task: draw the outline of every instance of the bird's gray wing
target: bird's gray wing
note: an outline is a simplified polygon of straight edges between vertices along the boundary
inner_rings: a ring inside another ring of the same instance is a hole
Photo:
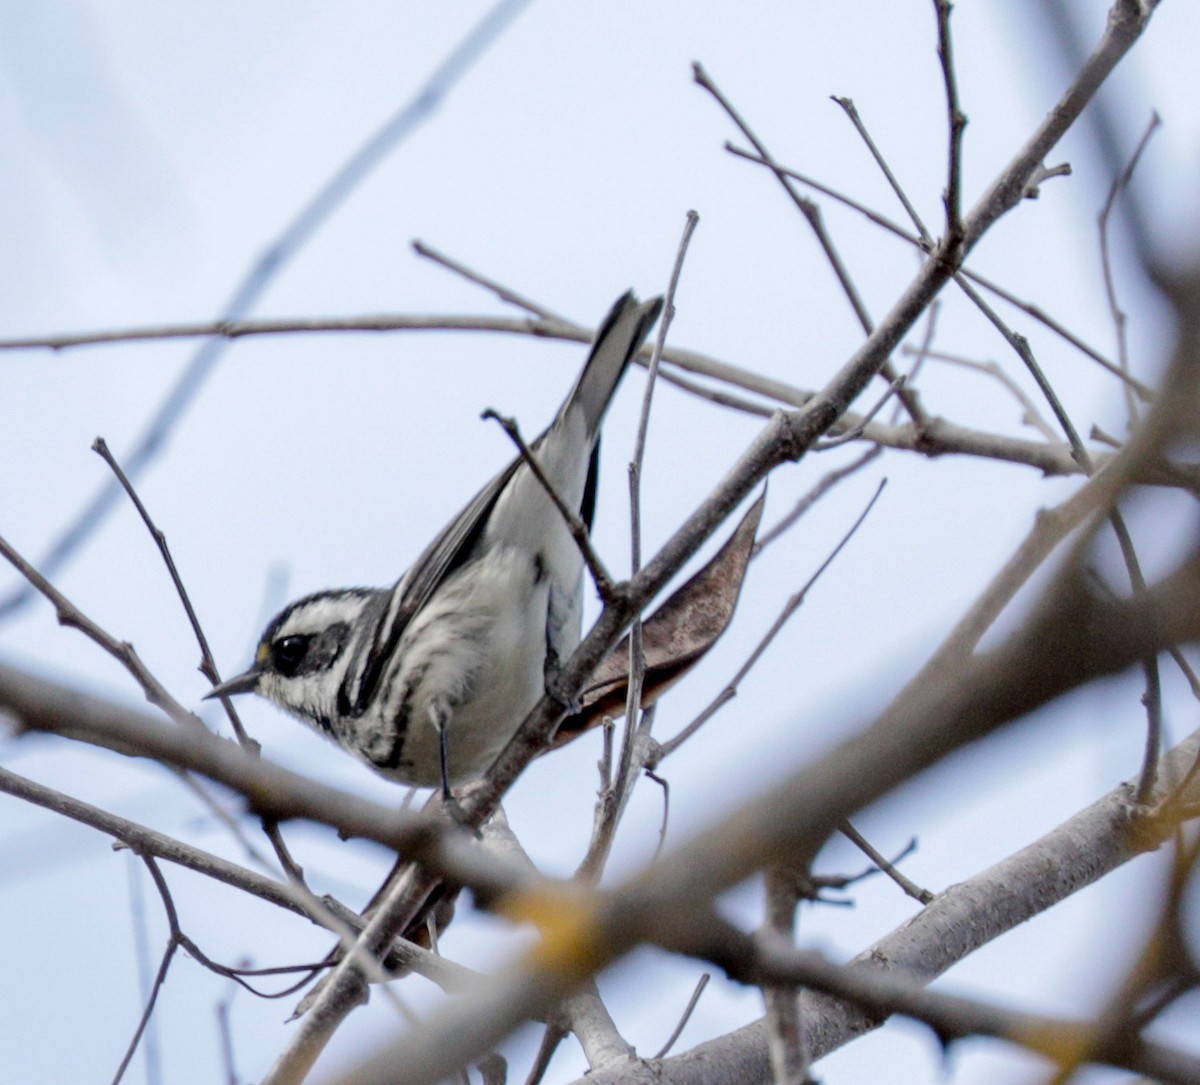
[[[369,649],[361,655],[349,672],[341,690],[341,709],[353,715],[361,714],[371,701],[387,663],[413,616],[423,608],[440,585],[468,559],[483,532],[496,501],[522,462],[518,456],[499,474],[493,478],[426,548],[393,589],[388,605],[379,622]]]

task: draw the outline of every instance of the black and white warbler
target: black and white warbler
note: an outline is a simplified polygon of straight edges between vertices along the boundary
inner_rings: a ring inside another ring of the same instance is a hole
[[[249,670],[215,687],[208,697],[255,691],[304,721],[388,777],[407,784],[448,787],[483,774],[542,695],[555,669],[577,646],[581,633],[583,560],[561,514],[527,464],[519,455],[443,529],[392,590],[353,588],[318,592],[290,604],[266,627]],[[661,298],[642,304],[630,292],[617,301],[602,324],[580,376],[548,429],[531,446],[532,454],[558,497],[590,527],[596,499],[599,428],[622,374],[659,315]]]

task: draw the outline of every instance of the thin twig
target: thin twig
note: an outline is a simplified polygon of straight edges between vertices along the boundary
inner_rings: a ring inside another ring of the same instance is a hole
[[[141,999],[145,1005],[152,998],[154,981],[150,974],[150,960],[148,940],[148,925],[138,859],[131,853],[126,864],[131,907],[131,915],[134,931],[135,955]],[[162,1072],[157,1033],[151,1018],[147,1025],[143,1050],[147,1085],[162,1085]]]
[[[145,694],[147,700],[164,711],[175,723],[204,730],[204,724],[176,700],[149,670],[142,661],[131,643],[118,640],[93,621],[69,600],[11,546],[4,538],[0,536],[0,553],[26,580],[38,592],[54,606],[59,624],[80,631],[125,667]]]
[[[1135,793],[1135,801],[1142,804],[1149,803],[1157,781],[1157,767],[1162,741],[1163,718],[1161,679],[1157,653],[1149,653],[1141,661],[1145,684],[1142,702],[1146,710],[1147,722],[1142,769],[1138,787]],[[1108,517],[1117,540],[1127,572],[1134,597],[1146,593],[1147,586],[1130,532],[1123,515],[1115,507]]]
[[[996,329],[1021,360],[1037,385],[1064,433],[1072,450],[1072,456],[1085,474],[1090,474],[1094,469],[1091,457],[1056,392],[1037,361],[1026,337],[1012,330],[993,308],[974,287],[960,276],[956,276],[955,283]]]
[[[174,956],[180,945],[172,939],[168,942],[152,986],[150,996],[145,1006],[137,1027],[124,1055],[112,1079],[112,1085],[119,1085],[136,1051],[141,1038],[147,1027],[159,993],[164,983]]]
[[[91,447],[108,465],[122,489],[130,499],[153,540],[162,558],[201,651],[200,671],[214,686],[221,681],[204,633],[170,551],[164,532],[158,528],[129,478],[111,452],[104,438],[98,435]],[[250,749],[258,749],[257,744],[247,735],[230,698],[224,697],[222,701],[234,731],[241,745]]]
[[[984,373],[999,382],[1014,398],[1022,409],[1022,421],[1038,430],[1047,440],[1057,441],[1060,435],[1043,416],[1032,399],[1016,381],[996,361],[980,361],[941,351],[927,350],[925,356],[928,360],[943,362]],[[904,353],[916,353],[916,349],[905,345],[902,349]],[[1091,437],[1098,438],[1094,429]],[[1113,447],[1119,447],[1119,442],[1114,442]]]
[[[658,378],[681,389],[698,398],[763,419],[770,418],[776,408],[744,399],[715,389],[711,389],[681,376],[666,368],[659,370]]]
[[[544,472],[534,454],[521,435],[515,419],[501,415],[489,407],[480,415],[483,420],[494,420],[500,425],[519,451],[521,458],[544,490],[561,516],[591,574],[601,600],[606,602],[612,598],[615,592],[615,583],[592,546],[587,528],[582,521],[566,504]]]
[[[448,270],[494,293],[502,301],[522,309],[544,320],[561,322],[564,318],[538,303],[471,268],[418,239],[413,239],[412,249],[420,256],[430,260]]]
[[[923,247],[921,238],[886,216],[848,195],[806,174],[768,159],[757,153],[746,150],[727,140],[723,147],[726,152],[738,158],[771,169],[776,169],[787,177],[811,188],[861,215],[884,230],[918,248]],[[833,98],[840,106],[843,99]],[[45,345],[41,343],[32,343],[36,346]]]
[[[766,147],[729,99],[717,86],[705,68],[698,61],[692,65],[694,82],[710,94],[730,119],[757,150],[766,165],[773,171],[795,206],[812,226],[839,283],[864,333],[869,335],[874,324],[838,253],[831,247],[825,247],[829,236],[817,228],[816,205],[794,189],[786,175],[774,169],[773,159]]]
[[[140,1041],[147,1029],[159,994],[165,982],[173,957],[182,944],[174,902],[153,859],[143,855],[143,861],[149,870],[162,899],[169,926],[168,942],[136,1029],[123,1058],[113,1078],[113,1085],[119,1085],[136,1051]]]
[[[190,791],[209,813],[230,835],[240,846],[249,860],[257,864],[263,869],[275,874],[278,868],[272,864],[270,858],[252,842],[235,815],[194,775],[181,771],[176,771],[176,776],[180,783]]]
[[[934,239],[919,214],[891,169],[889,164],[873,139],[861,118],[854,102],[851,98],[842,96],[832,96],[832,100],[842,108],[862,140],[917,231],[922,249],[928,251],[932,249]]]
[[[1070,443],[1073,457],[1084,472],[1091,473],[1090,456],[1069,419],[1055,391],[1037,363],[1025,338],[1012,331],[972,285],[959,274],[954,274],[955,282],[996,328],[1021,358],[1045,397]],[[932,239],[870,135],[849,99],[835,99],[842,105],[894,190],[908,211],[926,246],[932,245]],[[944,0],[935,0],[938,10],[940,43],[939,52],[943,46],[948,49],[948,27],[949,9]],[[957,254],[962,232],[960,220],[953,236],[948,235],[941,243]],[[947,94],[951,92],[952,75],[944,68],[950,62],[948,53],[942,60],[948,85]],[[951,215],[951,206],[947,203],[947,216]]]
[[[642,685],[645,669],[640,614],[635,613],[629,629],[629,659],[625,714],[621,746],[611,786],[601,792],[594,816],[592,834],[587,851],[578,868],[578,877],[598,879],[609,857],[617,826],[624,813],[650,744],[650,731],[655,714],[652,707],[642,712]],[[675,297],[691,238],[700,218],[694,210],[688,210],[677,250],[648,368],[648,378],[639,415],[639,423],[628,471],[630,507],[631,576],[641,571],[641,479],[654,388],[669,329],[675,315]]]
[[[1056,393],[1035,358],[1025,337],[1013,332],[960,271],[954,275],[955,283],[998,330],[1022,360],[1043,394],[1068,439],[1073,457],[1082,471],[1090,475],[1096,468]],[[951,63],[949,31],[949,5],[947,0],[935,0],[939,24],[939,54],[942,60],[951,117],[950,184],[947,193],[947,236],[941,244],[952,251],[951,259],[961,260],[962,225],[958,206],[957,177],[962,129],[965,119],[958,110]],[[1146,681],[1147,735],[1142,780],[1138,790],[1139,801],[1145,801],[1153,789],[1156,760],[1161,740],[1161,686],[1157,656],[1148,656],[1142,663]],[[850,103],[846,110],[910,214],[924,241],[929,244],[928,234]],[[1144,589],[1137,557],[1126,526],[1115,507],[1110,515],[1135,592]],[[1120,367],[1128,376],[1128,365]]]
[[[691,1017],[703,993],[711,978],[711,973],[705,971],[700,977],[678,1023],[662,1047],[652,1056],[652,1060],[664,1059],[678,1040]]]
[[[949,0],[934,0],[937,19],[938,39],[938,55],[944,81],[948,120],[948,153],[947,184],[944,198],[946,215],[946,230],[948,237],[962,237],[961,188],[962,156],[962,138],[967,119],[960,107],[953,57],[950,21],[951,7]]]
[[[470,282],[477,284],[496,294],[501,300],[522,308],[549,324],[571,324],[565,318],[537,302],[419,240],[414,240],[413,248],[419,255],[428,258]],[[708,399],[713,402],[762,417],[770,417],[771,409],[724,393],[709,389],[671,373],[662,370],[658,376],[699,397]]]
[[[867,426],[874,419],[892,397],[902,391],[906,384],[906,375],[899,374],[872,408],[871,407],[858,423],[834,437],[822,439],[814,444],[813,451],[824,451],[861,439]]]
[[[525,1085],[540,1085],[558,1048],[567,1034],[567,1029],[557,1020],[546,1026],[533,1061],[525,1081]]]
[[[880,865],[872,861],[870,864],[856,874],[842,875],[818,875],[814,873],[809,873],[809,879],[815,890],[828,889],[845,890],[854,884],[884,872]],[[914,836],[894,857],[886,861],[894,867],[917,850],[917,841]],[[814,899],[819,900],[823,903],[835,903],[817,895]]]
[[[650,767],[655,768],[692,736],[727,703],[736,696],[740,685],[790,618],[803,603],[808,593],[861,526],[879,498],[887,482],[886,477],[880,483],[870,500],[846,533],[800,590],[788,599],[780,613],[746,660],[723,690],[678,734],[658,747],[655,759]]]
[[[1025,337],[1013,331],[971,285],[960,276],[955,276],[955,282],[997,329],[1022,360],[1045,397],[1069,442],[1073,457],[1084,472],[1090,476],[1096,472],[1095,464],[1056,393],[1037,361]],[[1147,730],[1141,779],[1136,795],[1137,802],[1146,803],[1154,789],[1158,753],[1161,745],[1162,717],[1161,682],[1157,654],[1151,653],[1141,660],[1146,685],[1143,700],[1147,715]],[[1144,594],[1146,584],[1129,530],[1119,509],[1114,506],[1108,514],[1108,520],[1116,536],[1134,595]]]
[[[315,975],[329,966],[329,961],[264,968],[249,968],[223,965],[211,958],[183,931],[169,886],[153,855],[141,854],[141,859],[150,871],[164,905],[172,943],[183,949],[203,967],[219,976],[230,979],[257,997],[271,999],[286,997],[308,984]],[[291,975],[298,972],[303,974],[300,980],[279,991],[267,993],[259,990],[246,980],[246,976],[266,976]]]
[[[829,472],[820,479],[793,507],[778,523],[758,536],[754,549],[755,556],[785,533],[823,497],[842,481],[854,474],[882,455],[882,446],[875,445],[847,465]]]
[[[658,839],[653,858],[657,859],[662,853],[665,847],[669,825],[670,813],[670,783],[665,777],[658,774],[651,768],[644,768],[645,776],[661,788],[663,803]],[[652,761],[657,762],[658,758],[657,751],[652,747],[648,763]]]
[[[1142,155],[1150,139],[1161,123],[1157,112],[1153,112],[1145,130],[1126,166],[1113,180],[1105,203],[1098,216],[1098,231],[1104,284],[1116,337],[1117,363],[1125,373],[1130,371],[1127,335],[1127,318],[1118,301],[1111,257],[1109,229],[1110,219],[1120,194],[1128,187]],[[1130,426],[1136,424],[1138,417],[1137,404],[1127,383],[1125,389],[1126,403]]]
[[[839,830],[873,862],[879,870],[885,874],[909,896],[923,904],[928,904],[934,897],[933,893],[919,886],[908,878],[889,860],[876,849],[870,843],[852,824],[848,819],[843,819],[839,824]]]
[[[915,356],[914,361],[905,376],[907,384],[914,385],[930,354],[934,343],[941,309],[941,299],[935,299],[927,309],[924,329],[919,347],[913,348],[906,344],[902,345],[902,352],[907,355]],[[891,423],[896,424],[899,420],[901,406],[897,404],[891,413]]]
[[[506,333],[586,342],[595,332],[559,318],[440,315],[375,313],[343,316],[246,319],[235,321],[206,321],[64,333],[46,336],[0,339],[0,351],[46,350],[55,351],[120,343],[154,342],[187,338],[218,338],[231,340],[249,337],[298,334],[385,333],[396,331],[432,331]]]
[[[962,426],[940,418],[931,418],[919,434],[912,425],[890,426],[876,423],[866,428],[863,437],[886,447],[929,455],[958,454],[1027,465],[1045,474],[1059,475],[1079,473],[1078,465],[1065,456],[1060,442],[1035,442]],[[361,317],[248,321],[238,324],[229,334],[275,334],[291,332],[333,332],[414,330],[501,332],[587,343],[594,335],[594,330],[570,323],[544,322],[527,318],[366,316]],[[684,348],[667,348],[662,359],[687,372],[709,376],[793,407],[804,407],[818,394]],[[1196,473],[1183,465],[1162,463],[1146,469],[1145,481],[1155,485],[1185,486],[1193,490],[1200,489]],[[705,391],[663,369],[661,378],[716,402],[769,419],[775,410],[718,393]],[[1039,319],[1036,309],[983,282],[980,277],[967,273],[966,277]],[[223,334],[216,324],[186,326],[183,335]],[[856,423],[857,415],[847,411],[833,429],[834,433]],[[164,329],[132,329],[148,340]],[[645,347],[635,360],[644,365],[650,349]],[[76,337],[81,342],[95,342],[94,335]],[[1056,328],[1057,333],[1072,341],[1068,330]],[[1079,350],[1089,353],[1087,344],[1075,342]],[[39,340],[32,345],[49,346],[49,341]],[[126,332],[101,333],[122,337]],[[1129,378],[1136,389],[1141,383]]]
[[[653,393],[670,325],[674,321],[675,311],[674,300],[689,245],[699,220],[696,210],[689,210],[686,215],[685,225],[678,247],[664,303],[664,309],[659,322],[653,350],[648,367],[648,377],[641,407],[632,460],[639,475],[644,461],[650,414],[653,399]],[[635,565],[635,573],[639,566]]]

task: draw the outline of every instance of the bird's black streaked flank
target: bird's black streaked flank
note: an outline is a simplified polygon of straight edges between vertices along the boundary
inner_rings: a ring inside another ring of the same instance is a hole
[[[289,605],[265,628],[250,669],[212,689],[208,697],[255,691],[313,726],[390,778],[409,784],[448,787],[485,771],[544,692],[547,679],[580,642],[583,560],[557,508],[520,456],[484,487],[431,543],[393,589],[346,589],[317,592]],[[590,528],[597,484],[597,443],[602,420],[622,375],[659,315],[661,298],[642,304],[630,292],[616,302],[601,326],[581,374],[549,428],[531,446],[533,456],[558,495]]]

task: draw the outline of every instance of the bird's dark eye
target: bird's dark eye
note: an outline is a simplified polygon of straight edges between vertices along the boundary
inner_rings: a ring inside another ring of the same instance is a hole
[[[294,677],[303,663],[312,639],[311,635],[290,635],[275,641],[271,646],[271,658],[274,670],[284,677]]]

